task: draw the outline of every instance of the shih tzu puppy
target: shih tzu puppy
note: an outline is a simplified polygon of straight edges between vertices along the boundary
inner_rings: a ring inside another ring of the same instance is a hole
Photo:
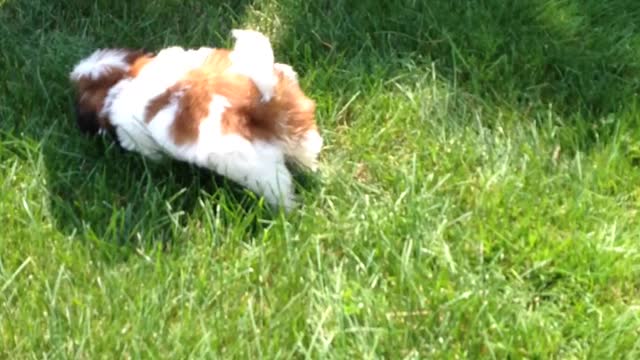
[[[261,33],[249,30],[234,30],[235,45],[233,49],[202,48],[194,50],[177,47],[166,48],[156,54],[122,49],[108,49],[98,50],[78,63],[70,74],[70,78],[76,89],[76,107],[78,127],[86,133],[112,133],[123,148],[153,159],[167,156],[209,169],[238,183],[263,196],[269,204],[290,210],[295,203],[292,177],[284,161],[292,160],[313,170],[317,169],[317,158],[323,143],[315,122],[315,102],[306,96],[299,86],[296,72],[288,65],[276,63],[270,41]]]

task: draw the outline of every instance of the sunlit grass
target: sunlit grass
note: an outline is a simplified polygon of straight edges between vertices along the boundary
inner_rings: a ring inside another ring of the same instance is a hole
[[[56,2],[13,0],[0,7],[0,357],[271,358],[637,358],[640,352],[640,276],[639,165],[640,7],[634,0],[586,1],[539,0],[526,2],[376,1],[315,1],[277,0],[206,3],[201,1],[125,2],[108,0]],[[298,176],[302,207],[288,217],[270,212],[253,194],[205,172],[177,163],[152,164],[105,141],[84,138],[75,130],[67,74],[73,63],[98,46],[158,47],[230,44],[229,30],[235,27],[259,28],[273,37],[277,58],[298,68],[304,87],[318,103],[318,120],[326,141],[319,174]]]

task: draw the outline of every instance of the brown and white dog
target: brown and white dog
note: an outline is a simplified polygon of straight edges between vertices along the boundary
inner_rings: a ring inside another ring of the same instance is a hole
[[[297,75],[289,65],[275,63],[271,43],[262,33],[249,30],[234,30],[232,34],[236,42],[233,50],[208,48],[188,50],[178,47],[171,47],[154,54],[137,51],[109,49],[96,51],[76,65],[70,75],[77,92],[76,105],[78,126],[86,133],[114,133],[122,147],[153,159],[167,156],[212,170],[264,196],[271,205],[282,205],[289,211],[295,204],[292,178],[284,160],[293,160],[313,170],[317,169],[317,158],[323,142],[315,123],[315,102],[305,95],[298,84]]]

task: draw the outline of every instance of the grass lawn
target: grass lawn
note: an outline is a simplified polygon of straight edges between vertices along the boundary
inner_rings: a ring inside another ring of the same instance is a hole
[[[0,358],[172,358],[498,358],[639,359],[640,355],[640,4],[639,0],[387,0],[252,0],[234,1],[0,0]],[[295,66],[308,93],[318,102],[318,118],[326,143],[318,175],[298,175],[301,206],[290,217],[267,210],[260,199],[223,179],[179,163],[152,164],[103,140],[84,138],[75,128],[68,74],[74,63],[97,47],[229,46],[231,27],[254,27],[271,34],[278,59]]]

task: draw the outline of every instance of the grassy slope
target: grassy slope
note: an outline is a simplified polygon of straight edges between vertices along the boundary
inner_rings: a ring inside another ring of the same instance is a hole
[[[133,357],[236,356],[295,357],[451,357],[610,358],[614,355],[640,356],[640,223],[638,219],[640,140],[640,4],[635,0],[452,1],[280,0],[213,2],[171,0],[130,4],[113,0],[80,1],[0,0],[0,268],[0,357],[79,356],[86,359],[123,353]],[[118,45],[157,48],[171,44],[193,46],[228,43],[228,30],[235,26],[255,26],[273,35],[278,57],[300,69],[305,87],[319,103],[319,118],[327,143],[319,177],[300,177],[303,207],[289,218],[269,213],[249,194],[223,180],[179,164],[154,165],[103,142],[82,138],[74,128],[66,75],[73,63],[96,47]]]

